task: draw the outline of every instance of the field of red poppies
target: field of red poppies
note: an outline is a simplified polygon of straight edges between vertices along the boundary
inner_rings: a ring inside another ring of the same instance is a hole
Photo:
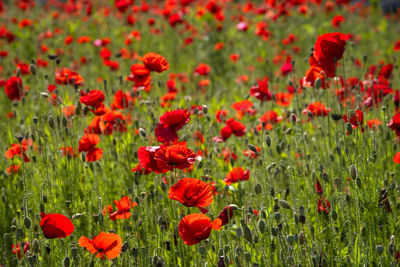
[[[276,0],[254,1],[215,0],[70,0],[64,1],[0,0],[0,151],[0,188],[0,266],[356,266],[397,266],[400,259],[400,166],[400,25],[400,12],[384,13],[378,1],[318,0]]]

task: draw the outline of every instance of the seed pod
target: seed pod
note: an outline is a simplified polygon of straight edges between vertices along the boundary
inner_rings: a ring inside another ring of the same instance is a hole
[[[380,255],[383,253],[384,249],[385,248],[381,245],[377,245],[376,248],[376,252]]]
[[[306,241],[305,235],[303,231],[302,230],[299,234],[299,240],[300,244],[304,244]]]
[[[362,185],[361,180],[358,176],[356,179],[356,183],[359,188],[361,188]]]
[[[49,115],[48,118],[48,125],[52,128],[56,127],[55,126],[55,124],[54,117],[52,115]]]
[[[249,144],[248,143],[248,148],[253,152],[257,154],[258,154],[257,148],[253,145]]]
[[[266,222],[262,219],[261,218],[258,222],[258,228],[261,233],[264,233],[266,229]]]
[[[243,229],[244,237],[248,242],[252,244],[253,242],[253,238],[250,228],[247,226],[246,225]]]
[[[255,193],[257,194],[261,194],[262,191],[262,187],[258,182],[255,186]]]
[[[201,256],[204,257],[206,253],[206,249],[205,246],[199,246],[198,250]]]
[[[265,141],[268,147],[271,147],[272,141],[271,137],[268,135],[265,137]]]
[[[38,117],[34,116],[33,119],[34,124],[36,125],[38,122]]]
[[[30,64],[29,66],[30,68],[30,72],[34,75],[38,74],[37,73],[37,68],[34,64]]]
[[[347,123],[346,126],[347,131],[349,135],[351,135],[353,130],[351,123]]]
[[[279,221],[281,216],[279,212],[275,212],[274,214],[274,218],[278,223]]]
[[[338,215],[336,211],[334,210],[332,210],[331,215],[332,215],[332,219],[336,221],[338,217]]]
[[[70,258],[67,256],[66,256],[63,261],[63,267],[69,267],[70,265]]]
[[[279,202],[277,202],[281,205],[280,206],[286,209],[292,209],[290,205],[287,201],[283,200],[279,200]]]
[[[353,165],[351,165],[350,168],[350,174],[352,179],[355,179],[357,176],[357,170],[355,166]]]
[[[145,139],[147,135],[146,129],[145,131],[143,128],[139,128],[139,132],[140,136],[144,137]]]
[[[30,218],[29,217],[25,217],[23,222],[25,227],[28,229],[32,228],[31,227],[32,222]]]

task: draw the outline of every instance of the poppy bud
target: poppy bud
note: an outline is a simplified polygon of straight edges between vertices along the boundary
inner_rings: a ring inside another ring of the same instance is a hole
[[[207,114],[208,112],[208,106],[206,105],[202,105],[202,110],[204,114]]]
[[[206,253],[206,249],[205,246],[199,246],[198,250],[201,256],[204,257]]]
[[[135,196],[134,200],[139,206],[140,204],[140,200],[138,196]]]
[[[247,225],[246,227],[244,227],[243,231],[244,235],[243,235],[246,240],[251,244],[253,243],[253,237],[250,229]],[[245,253],[246,255],[246,252]]]
[[[356,183],[359,188],[361,188],[362,184],[361,185],[361,180],[358,176],[356,179]]]
[[[67,127],[67,119],[64,115],[62,118],[62,125],[65,127]]]
[[[292,209],[290,205],[287,201],[283,200],[279,200],[278,203],[279,201],[280,206],[286,209]]]
[[[49,115],[48,118],[48,125],[52,128],[56,127],[55,126],[54,117],[51,115]]]
[[[40,203],[40,212],[45,212],[45,208],[43,203]]]
[[[30,255],[26,258],[28,259],[29,266],[35,266],[35,265],[37,261],[37,256],[35,255]]]
[[[137,221],[138,217],[138,214],[136,213],[132,213],[132,219],[135,221]]]
[[[279,221],[281,216],[279,212],[275,212],[274,215],[274,219],[278,222]]]
[[[122,245],[121,252],[125,252],[129,247],[129,244],[126,240]]]
[[[332,215],[332,219],[336,221],[338,217],[338,215],[336,211],[334,210],[332,210],[331,215]]]
[[[34,124],[37,125],[38,121],[38,117],[34,116],[33,119]]]
[[[257,148],[253,145],[249,144],[248,143],[248,148],[253,152],[257,154],[258,154]]]
[[[32,251],[35,253],[39,253],[40,251],[40,243],[38,239],[34,239],[33,243],[32,244]]]
[[[14,217],[12,221],[12,226],[16,226],[17,224],[17,219]]]
[[[67,256],[66,256],[63,261],[63,267],[69,267],[70,265],[70,258]]]
[[[261,218],[258,222],[258,228],[261,233],[264,233],[266,229],[266,222],[262,219]]]
[[[292,128],[288,128],[285,132],[285,135],[290,135],[292,132]]]
[[[317,78],[314,83],[315,88],[318,89],[321,87],[321,79],[319,78]]]
[[[161,189],[164,191],[168,190],[167,189],[167,185],[162,181],[160,187],[161,185]]]
[[[81,154],[81,159],[85,164],[86,160],[86,155],[83,151]]]
[[[376,252],[380,255],[383,253],[384,249],[385,248],[381,245],[377,245],[376,248]]]
[[[350,174],[352,179],[355,179],[357,176],[357,170],[355,166],[353,165],[351,165],[350,170]]]
[[[32,222],[30,218],[29,217],[25,217],[23,222],[25,227],[28,229],[32,228],[31,227]]]
[[[236,235],[238,239],[242,236],[243,233],[242,228],[241,229],[240,227],[236,229]]]
[[[268,135],[265,137],[265,141],[268,147],[271,147],[272,141],[271,137]]]
[[[277,236],[279,232],[279,229],[276,227],[272,227],[271,230],[271,232],[273,236]]]
[[[351,123],[348,122],[346,125],[347,132],[350,136],[352,133],[353,129]]]
[[[255,186],[255,193],[257,194],[261,194],[262,191],[262,187],[258,182]]]
[[[36,75],[37,71],[37,67],[35,65],[31,64],[30,64],[29,68],[30,66],[30,72],[34,75]]]
[[[277,144],[276,147],[276,152],[279,154],[281,154],[281,148],[279,144]]]
[[[302,230],[299,234],[299,240],[300,244],[304,244],[306,242],[305,235],[303,231]]]
[[[147,135],[147,133],[143,128],[139,128],[139,132],[140,136],[144,137],[145,139]]]

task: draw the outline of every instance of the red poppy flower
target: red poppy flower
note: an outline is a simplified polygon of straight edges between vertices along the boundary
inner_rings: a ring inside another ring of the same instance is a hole
[[[245,170],[241,167],[235,167],[227,174],[224,180],[225,184],[227,185],[231,185],[232,183],[236,183],[240,181],[244,181],[249,179],[249,174],[250,174],[249,170]]]
[[[334,33],[329,33],[318,36],[314,49],[316,53],[316,61],[327,61],[334,62],[340,60],[343,56],[345,49],[346,42],[349,38],[349,35],[343,34],[339,32]]]
[[[328,112],[332,111],[331,110],[330,108],[328,109],[326,108],[324,104],[318,101],[317,102],[311,103],[307,108],[303,110],[303,114],[307,115],[311,118],[315,117],[316,116],[327,116]]]
[[[313,87],[314,87],[316,79],[320,79],[321,84],[320,85],[321,88],[325,89],[327,88],[327,84],[325,81],[325,73],[323,69],[315,65],[311,67],[306,71],[305,76],[300,82],[302,86]]]
[[[74,105],[71,105],[64,107],[62,110],[63,115],[68,119],[72,118],[75,113],[76,107]]]
[[[161,147],[160,149],[155,152],[154,159],[158,161],[162,166],[171,170],[175,168],[180,169],[185,169],[190,167],[196,160],[196,154],[186,146],[186,143],[182,144],[176,144],[168,146]]]
[[[122,239],[118,234],[101,232],[100,234],[95,237],[91,240],[83,235],[79,240],[79,246],[84,247],[98,258],[104,259],[104,256],[111,260],[119,256],[121,252],[122,246]]]
[[[257,80],[258,84],[250,88],[250,95],[254,97],[255,97],[261,101],[268,101],[272,100],[272,93],[269,91],[268,86],[268,77],[266,77],[262,80]]]
[[[76,157],[78,154],[76,148],[68,147],[62,147],[61,146],[60,151],[62,151],[63,156],[67,156],[68,155],[71,157]]]
[[[244,135],[247,131],[244,124],[240,122],[236,121],[232,118],[231,118],[226,121],[226,125],[230,127],[232,132],[234,135],[239,137]]]
[[[324,194],[323,193],[322,187],[318,179],[316,179],[315,186],[316,193],[322,195],[320,194]]]
[[[10,77],[5,83],[5,92],[8,98],[12,101],[17,100],[21,100],[21,99],[24,94],[24,92],[22,84],[22,79],[19,77]]]
[[[84,80],[82,76],[81,76],[77,73],[65,68],[62,69],[57,71],[56,74],[56,80],[57,84],[68,84],[82,85],[84,82]]]
[[[397,152],[393,158],[393,161],[396,163],[400,163],[400,152]]]
[[[226,206],[219,215],[212,223],[212,228],[215,230],[220,230],[221,227],[229,223],[233,216],[233,211],[232,207]]]
[[[383,123],[377,119],[370,119],[372,120],[368,120],[367,123],[368,127],[371,129],[377,129],[377,127],[381,124]]]
[[[273,128],[273,125],[281,121],[282,120],[282,116],[278,116],[278,115],[275,111],[271,110],[263,114],[259,120],[260,122],[265,123],[265,129],[270,130]]]
[[[22,257],[21,252],[21,248],[22,246],[23,247],[23,251],[25,255],[30,249],[30,245],[29,242],[22,242],[19,244],[18,242],[15,246],[15,244],[12,244],[11,249],[12,249],[12,253],[17,255],[18,259],[21,259]],[[21,246],[19,245],[21,244]]]
[[[147,171],[149,171],[157,173],[164,173],[169,171],[170,169],[159,161],[158,161],[153,157],[155,157],[155,153],[162,147],[158,146],[149,146],[147,147],[140,147],[138,150],[138,158],[140,166],[146,170]]]
[[[114,110],[110,110],[105,114],[101,116],[101,120],[99,122],[99,127],[102,133],[105,134],[112,134],[113,132],[114,131],[125,132],[127,131],[126,124],[126,118],[121,112]]]
[[[149,92],[150,88],[150,81],[151,79],[150,70],[146,68],[143,64],[133,64],[131,67],[131,75],[128,76],[128,80],[135,82],[134,86],[135,88],[139,88],[143,87],[145,91]]]
[[[12,165],[7,168],[6,169],[7,174],[14,174],[18,173],[19,169],[20,169],[21,165],[17,164],[19,165],[13,164],[15,165]]]
[[[160,115],[160,122],[172,128],[177,131],[178,130],[179,130],[190,121],[190,113],[186,110],[188,109],[181,110],[183,109],[176,109],[178,110],[173,110],[165,112],[161,117]]]
[[[25,63],[18,63],[17,66],[17,71],[19,68],[20,73],[23,75],[28,75],[30,72],[29,65]]]
[[[203,208],[208,206],[212,204],[213,198],[213,194],[211,188],[209,184],[198,179],[192,178],[183,178],[177,182],[175,185],[171,186],[169,190],[168,198],[176,200],[180,202],[187,207],[203,207]]]
[[[185,215],[180,222],[178,228],[179,234],[182,239],[186,245],[193,245],[198,243],[203,240],[208,238],[212,230],[211,219],[205,215],[201,213],[194,213],[196,214]]]
[[[114,213],[112,208],[109,204],[108,207],[109,218],[114,221],[116,219],[128,219],[132,216],[131,215],[130,209],[138,205],[136,202],[132,202],[130,198],[127,196],[123,196],[120,201],[114,200],[114,202],[117,208],[117,209]],[[103,215],[106,215],[106,208],[104,208],[103,211]]]
[[[45,214],[43,211],[41,214],[41,218],[40,226],[42,230],[45,237],[50,239],[55,238],[61,238],[69,236],[74,230],[74,226],[70,220],[70,219],[65,216],[61,214],[56,213],[50,214]]]
[[[395,114],[388,124],[387,126],[389,126],[394,132],[395,130],[396,136],[400,136],[400,113],[396,113],[398,114]]]
[[[143,62],[146,68],[151,71],[155,71],[159,73],[169,69],[169,65],[166,59],[162,56],[158,54],[151,52],[146,54],[145,54],[142,59]]]
[[[227,115],[227,111],[225,110],[217,110],[215,113],[216,118],[218,122],[220,122],[224,121]]]
[[[208,65],[204,63],[200,63],[195,69],[194,72],[195,74],[205,76],[209,74],[211,70],[211,67]]]
[[[361,126],[362,132],[363,130],[363,112],[360,110],[356,110],[355,112],[349,120],[347,116],[348,115],[343,115],[343,120],[346,122],[350,122],[353,126],[353,128],[357,128],[357,126]]]
[[[29,140],[23,140],[20,145],[20,143],[15,143],[11,145],[11,146],[5,153],[6,158],[11,159],[15,156],[23,157],[24,162],[29,162],[30,160],[25,153],[27,151],[28,147],[32,145],[32,140],[28,139]]]
[[[253,103],[249,100],[241,100],[243,101],[239,101],[232,104],[232,108],[236,110],[236,116],[239,120],[242,119],[243,115],[246,113],[250,115],[252,115],[256,114],[257,110],[252,108],[253,107]]]
[[[96,107],[100,106],[103,102],[105,98],[104,93],[100,90],[90,90],[90,92],[86,94],[85,92],[81,91],[81,95],[80,100],[81,103],[87,105],[87,106]]]
[[[331,25],[337,28],[345,21],[345,19],[343,16],[339,15],[336,15],[338,16],[333,17],[331,23],[333,24]]]
[[[125,94],[123,90],[119,90],[115,93],[111,107],[113,109],[125,109],[131,107],[135,102],[135,98],[133,98],[130,94],[126,93]]]
[[[331,207],[331,206],[330,202],[326,199],[322,197],[318,200],[318,212],[324,212],[325,214],[329,214]]]
[[[100,137],[95,134],[86,134],[84,135],[83,135],[79,142],[79,146],[78,151],[81,152],[86,152],[86,160],[89,162],[100,160],[102,156],[103,152],[103,150],[95,147],[100,141]]]

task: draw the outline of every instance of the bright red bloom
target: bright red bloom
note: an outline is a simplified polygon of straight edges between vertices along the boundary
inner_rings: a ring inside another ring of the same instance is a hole
[[[101,116],[101,120],[99,122],[99,128],[103,134],[112,134],[113,132],[114,131],[125,132],[127,131],[126,124],[126,117],[119,111],[114,110],[110,110],[105,114]]]
[[[71,157],[76,157],[78,154],[76,148],[68,147],[62,147],[61,146],[60,151],[62,151],[63,156],[67,156],[68,155]]]
[[[400,152],[397,152],[393,158],[393,161],[396,163],[400,163]]]
[[[320,194],[324,194],[323,193],[322,187],[318,179],[316,179],[315,186],[316,193],[322,195]]]
[[[7,174],[14,174],[18,173],[19,169],[20,169],[21,165],[20,165],[15,164],[10,166],[6,169]]]
[[[151,71],[155,71],[159,73],[169,69],[169,65],[166,59],[162,56],[158,54],[151,52],[146,54],[145,54],[142,59],[143,62],[146,68]]]
[[[332,110],[330,109],[331,108],[327,109],[324,104],[318,101],[310,104],[309,104],[307,108],[303,110],[303,114],[307,115],[311,118],[315,117],[316,116],[327,116],[328,112],[329,112]]]
[[[360,110],[356,110],[352,117],[349,120],[347,116],[348,115],[343,115],[343,120],[346,122],[350,122],[353,126],[353,128],[355,128],[360,125],[363,132],[363,112]]]
[[[5,92],[8,97],[11,101],[17,100],[21,100],[21,99],[24,94],[24,92],[22,84],[22,79],[19,77],[10,77],[5,83]]]
[[[234,102],[236,103],[232,104],[232,108],[236,110],[237,111],[236,116],[239,120],[242,119],[243,115],[246,113],[250,115],[254,115],[257,111],[258,110],[251,108],[253,107],[253,103],[249,100],[241,100],[243,101]]]
[[[209,74],[211,70],[211,67],[208,65],[204,63],[201,63],[195,68],[194,73],[198,75],[202,75],[205,76]]]
[[[111,104],[111,108],[114,109],[125,109],[131,107],[135,102],[135,98],[133,98],[130,94],[126,93],[125,94],[123,90],[118,90],[115,94],[113,100],[114,100]]]
[[[85,92],[81,91],[81,95],[80,100],[81,103],[95,108],[100,106],[103,102],[105,98],[105,97],[104,93],[100,90],[90,90],[90,92],[86,94]]]
[[[316,53],[316,60],[322,62],[324,61],[335,62],[341,59],[345,50],[346,41],[349,39],[349,35],[343,34],[339,32],[334,33],[329,33],[318,36],[314,49]]]
[[[201,213],[194,213],[196,214],[185,215],[180,222],[178,228],[179,234],[182,239],[186,245],[193,245],[198,243],[203,240],[208,238],[212,230],[211,219],[205,215]]]
[[[146,68],[143,64],[133,64],[131,67],[131,75],[129,75],[127,79],[134,82],[134,87],[138,89],[142,88],[142,86],[144,90],[148,92],[150,89],[150,83],[151,77],[150,70]]]
[[[61,238],[69,236],[74,230],[74,226],[68,217],[65,216],[61,214],[56,213],[50,214],[45,214],[43,211],[41,214],[42,221],[41,219],[40,226],[41,228],[45,237],[50,239],[55,238]]]
[[[232,219],[233,215],[233,211],[232,207],[226,206],[219,215],[212,223],[212,228],[215,230],[220,230],[221,227],[227,224]]]
[[[345,21],[345,19],[343,16],[339,15],[336,15],[338,16],[333,17],[331,23],[333,24],[331,25],[337,28]]]
[[[30,160],[25,153],[27,151],[28,147],[32,145],[32,140],[28,139],[29,140],[23,140],[20,145],[20,143],[15,143],[11,145],[11,146],[5,153],[6,158],[11,159],[15,156],[23,157],[24,161],[25,162],[29,162]]]
[[[175,168],[180,169],[185,169],[190,167],[196,160],[196,154],[186,146],[186,143],[182,144],[176,144],[168,146],[164,146],[157,150],[154,155],[154,159],[158,161],[162,166],[170,170]]]
[[[217,110],[215,113],[216,118],[218,122],[220,122],[224,121],[226,117],[228,112],[225,110]]]
[[[117,208],[117,209],[114,213],[112,207],[108,204],[108,209],[104,208],[103,211],[103,215],[106,215],[107,210],[109,214],[109,218],[114,221],[116,219],[128,219],[132,216],[131,215],[130,209],[138,205],[136,202],[132,202],[130,198],[127,196],[123,196],[120,201],[114,200],[114,202]]]
[[[395,114],[388,124],[387,126],[389,126],[394,132],[395,130],[396,136],[400,136],[400,113],[396,113],[398,114]]]
[[[244,124],[240,122],[236,121],[232,118],[231,118],[226,121],[226,125],[230,127],[232,132],[234,135],[239,137],[244,135],[247,131]]]
[[[315,86],[315,83],[317,79],[320,79],[321,85],[320,83],[321,88],[325,89],[327,88],[327,84],[325,80],[325,73],[323,69],[315,65],[311,67],[306,71],[305,76],[300,82],[302,86],[313,87]]]
[[[175,130],[179,130],[190,121],[190,114],[187,109],[181,110],[183,109],[176,109],[178,110],[173,110],[165,112],[161,117],[160,115],[160,123],[164,124],[171,128]]]
[[[325,214],[329,214],[330,210],[331,210],[331,206],[330,202],[326,199],[322,197],[318,200],[318,212],[324,212]]]
[[[258,85],[252,86],[250,89],[250,95],[254,97],[255,97],[261,101],[268,101],[272,100],[272,93],[269,91],[268,86],[268,77],[266,77],[262,80],[258,80]]]
[[[78,151],[81,152],[86,152],[86,160],[89,162],[100,160],[102,156],[103,152],[103,150],[99,148],[95,147],[100,141],[100,137],[98,135],[94,134],[86,134],[84,135],[83,135],[79,142],[79,146]]]
[[[59,69],[56,73],[56,81],[59,85],[63,84],[82,85],[84,82],[84,80],[82,76],[81,76],[77,73],[70,70],[66,68],[62,68],[60,72]]]
[[[240,181],[244,181],[249,179],[250,172],[248,171],[250,170],[245,170],[241,167],[235,167],[227,174],[224,180],[225,184],[229,185],[233,183],[236,183]]]
[[[187,207],[204,207],[210,206],[213,200],[213,195],[212,190],[209,184],[204,182],[201,180],[193,178],[182,178],[177,183],[170,187],[169,191],[168,198],[176,200],[180,202]]]
[[[122,239],[118,234],[101,232],[100,234],[95,237],[91,240],[84,236],[79,239],[79,246],[84,247],[98,258],[104,259],[104,255],[110,260],[115,258],[120,255],[122,247]]]
[[[154,158],[155,154],[161,147],[159,146],[150,146],[146,147],[140,147],[138,150],[138,158],[140,166],[146,170],[147,171],[149,171],[157,173],[164,173],[169,171],[170,169],[159,161],[158,161]]]
[[[17,71],[19,68],[20,73],[23,75],[28,75],[30,72],[29,65],[25,63],[18,63],[17,66]]]
[[[21,248],[22,246],[23,247],[23,251],[25,255],[30,249],[30,245],[29,242],[22,242],[19,244],[18,242],[15,246],[15,244],[12,244],[11,249],[12,249],[12,253],[17,255],[18,259],[21,259],[22,257],[21,252]],[[19,245],[21,244],[21,246]]]

